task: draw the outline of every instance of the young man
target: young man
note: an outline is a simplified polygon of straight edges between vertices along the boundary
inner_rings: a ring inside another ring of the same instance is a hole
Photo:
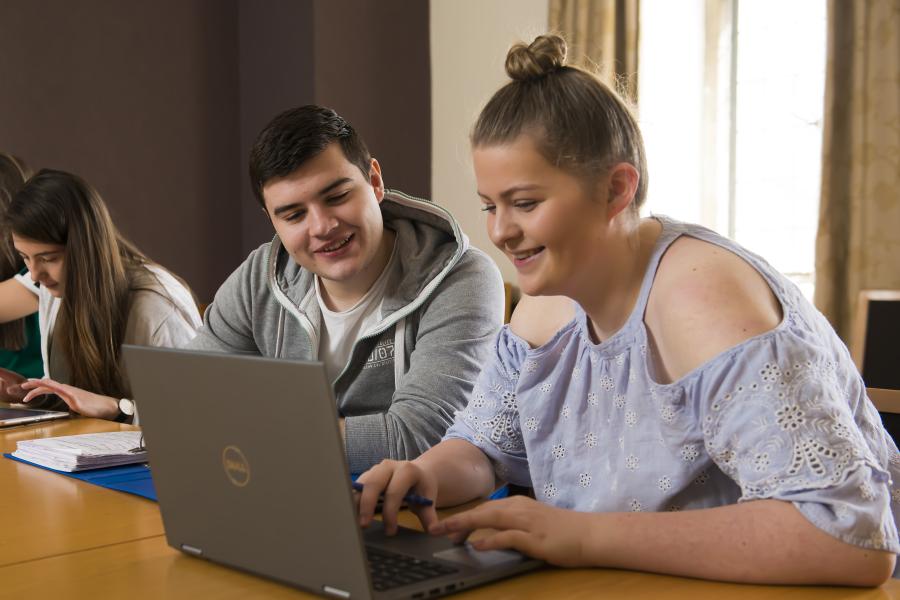
[[[254,251],[221,287],[205,314],[204,326],[189,348],[233,352],[252,352],[267,356],[322,361],[333,384],[350,470],[358,474],[384,459],[412,459],[439,441],[458,410],[464,407],[481,364],[489,356],[491,343],[502,322],[503,288],[499,270],[483,252],[470,247],[453,216],[437,205],[385,189],[380,167],[349,123],[330,109],[306,105],[280,114],[260,134],[250,154],[250,177],[254,192],[275,228],[276,238]],[[302,400],[302,390],[285,390]]]

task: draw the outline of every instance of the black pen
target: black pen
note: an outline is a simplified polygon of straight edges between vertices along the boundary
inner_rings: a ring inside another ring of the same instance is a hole
[[[409,504],[413,504],[421,506],[429,506],[433,505],[433,500],[428,498],[423,497],[413,493],[409,493],[403,497],[403,500]],[[353,481],[352,484],[352,488],[358,492],[362,492],[364,487],[362,483]]]

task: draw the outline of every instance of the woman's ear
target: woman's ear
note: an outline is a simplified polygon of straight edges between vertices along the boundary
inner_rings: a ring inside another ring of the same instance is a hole
[[[637,169],[629,163],[621,162],[611,167],[605,180],[608,187],[608,193],[607,220],[611,220],[631,205],[638,187],[640,175]]]

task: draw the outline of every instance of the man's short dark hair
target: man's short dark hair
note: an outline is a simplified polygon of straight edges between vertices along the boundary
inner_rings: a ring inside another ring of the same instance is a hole
[[[285,111],[274,118],[259,134],[249,155],[249,172],[252,189],[260,204],[264,207],[263,187],[271,180],[288,176],[309,160],[316,156],[332,143],[338,141],[347,160],[358,167],[368,181],[371,158],[365,143],[348,122],[331,109],[313,105],[306,105]]]

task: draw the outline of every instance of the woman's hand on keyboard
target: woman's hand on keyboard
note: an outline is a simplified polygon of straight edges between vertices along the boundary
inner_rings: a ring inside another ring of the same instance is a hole
[[[397,516],[405,496],[411,492],[423,498],[435,499],[438,488],[438,482],[434,475],[412,461],[383,460],[382,462],[361,475],[356,481],[364,486],[362,491],[354,494],[357,504],[360,526],[367,527],[372,520],[379,498],[383,495],[382,517],[386,533],[391,536],[397,532]],[[426,531],[438,522],[434,501],[429,506],[410,502],[409,508],[418,517]]]

